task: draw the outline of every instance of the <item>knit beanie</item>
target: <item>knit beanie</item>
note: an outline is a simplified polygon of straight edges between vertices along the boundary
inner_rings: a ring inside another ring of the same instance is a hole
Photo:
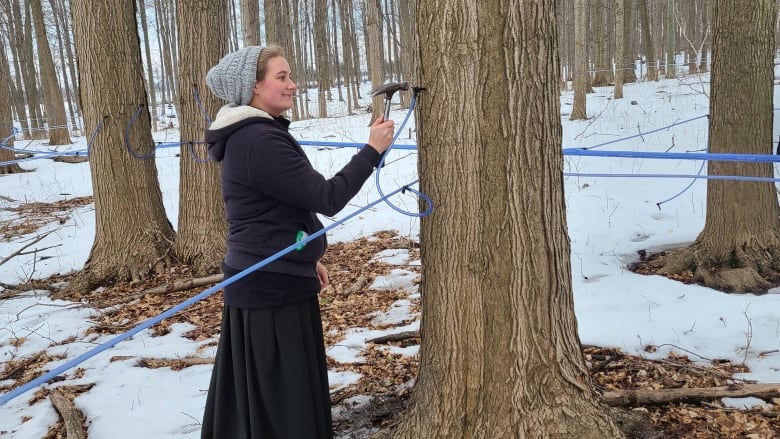
[[[219,62],[206,73],[206,84],[214,94],[221,99],[237,105],[244,105],[249,104],[253,96],[253,89],[256,82],[257,61],[262,50],[261,46],[247,46],[224,56]]]

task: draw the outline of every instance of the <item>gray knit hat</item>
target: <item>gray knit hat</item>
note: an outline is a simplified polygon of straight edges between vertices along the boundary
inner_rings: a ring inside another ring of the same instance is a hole
[[[211,68],[206,75],[206,84],[214,94],[221,99],[237,105],[245,105],[251,102],[253,95],[253,89],[256,82],[257,61],[263,48],[259,46],[248,46],[223,56],[217,65]]]

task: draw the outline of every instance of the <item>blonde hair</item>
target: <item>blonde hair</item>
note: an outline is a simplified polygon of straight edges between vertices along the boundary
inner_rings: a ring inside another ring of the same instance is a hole
[[[256,80],[261,81],[264,79],[267,72],[268,61],[273,58],[278,57],[284,57],[284,51],[279,45],[271,44],[262,49],[258,57],[256,75]]]

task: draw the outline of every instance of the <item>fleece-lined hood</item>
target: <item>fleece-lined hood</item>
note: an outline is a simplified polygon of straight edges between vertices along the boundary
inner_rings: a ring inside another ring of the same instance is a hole
[[[214,121],[205,133],[205,140],[208,145],[209,157],[218,162],[224,160],[226,140],[231,135],[237,130],[249,124],[261,122],[271,122],[275,120],[270,114],[253,106],[245,105],[228,104],[219,109]]]

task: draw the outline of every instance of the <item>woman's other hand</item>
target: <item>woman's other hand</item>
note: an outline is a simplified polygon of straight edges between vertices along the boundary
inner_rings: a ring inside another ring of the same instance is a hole
[[[323,264],[318,261],[316,265],[316,271],[322,288],[326,287],[329,283],[328,273],[326,268]]]

